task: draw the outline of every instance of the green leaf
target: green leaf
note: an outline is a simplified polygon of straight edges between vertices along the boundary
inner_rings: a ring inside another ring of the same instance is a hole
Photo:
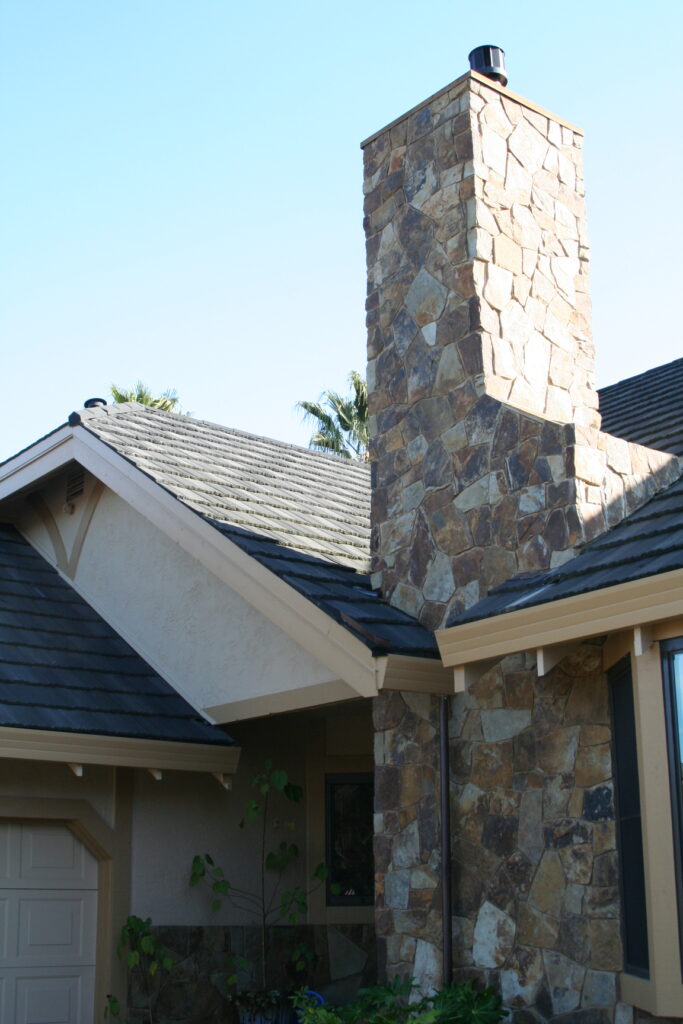
[[[303,791],[302,787],[293,783],[287,782],[283,790],[284,795],[292,802],[297,804],[301,802],[303,798]]]
[[[218,899],[212,901],[211,906],[212,911],[216,911],[220,909],[222,905],[222,901]]]
[[[129,950],[126,958],[126,962],[129,969],[131,969],[137,966],[140,960],[140,953],[136,950]]]
[[[272,772],[271,777],[271,783],[274,788],[279,791],[283,791],[288,782],[288,776],[285,770],[280,769]]]
[[[158,961],[154,960],[149,964],[149,973],[152,977],[156,974],[158,967]]]

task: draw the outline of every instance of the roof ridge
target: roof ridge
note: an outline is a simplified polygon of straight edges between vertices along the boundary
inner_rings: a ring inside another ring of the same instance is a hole
[[[76,414],[81,418],[81,425],[87,426],[87,421],[103,415],[111,415],[113,411],[128,412],[138,412],[155,417],[169,418],[186,424],[199,425],[232,435],[273,445],[287,451],[299,452],[309,458],[319,458],[331,464],[355,472],[363,471],[368,476],[370,469],[369,462],[351,458],[347,459],[332,453],[324,452],[269,437],[193,416],[159,409],[136,402],[114,403],[105,407],[83,410]]]

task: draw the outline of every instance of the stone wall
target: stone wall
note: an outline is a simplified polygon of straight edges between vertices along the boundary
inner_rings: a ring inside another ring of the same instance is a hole
[[[386,598],[433,630],[448,624],[451,618],[486,596],[490,588],[520,571],[536,571],[562,564],[582,544],[611,527],[679,476],[678,458],[614,438],[593,428],[557,423],[524,414],[487,395],[478,396],[472,382],[444,382],[431,397],[419,402],[397,431],[391,448],[373,462],[373,582]],[[401,440],[408,432],[416,435],[403,447]]]
[[[617,973],[622,969],[622,955],[608,692],[599,646],[586,645],[539,679],[531,655],[510,657],[450,702],[453,966],[455,978],[494,986],[501,994],[515,1024],[560,1020],[566,1024],[631,1024],[633,1009],[619,1002]],[[375,845],[377,892],[376,928],[380,971],[414,976],[425,988],[441,980],[441,906],[439,837],[438,698],[394,693],[377,697],[375,713],[377,759]]]
[[[580,133],[491,83],[469,74],[369,141],[364,147],[368,281],[368,378],[372,471],[373,583],[389,601],[436,629],[511,574],[562,564],[580,544],[611,526],[679,474],[676,459],[600,433],[590,331]]]
[[[422,694],[383,692],[376,698],[374,707],[376,779],[375,816],[376,928],[380,977],[413,976],[427,990],[440,983],[442,972],[442,925],[440,872],[438,734],[439,698]]]
[[[457,977],[476,977],[497,987],[520,1024],[540,1019],[611,1024],[618,1004],[617,972],[622,968],[620,917],[611,756],[611,733],[606,676],[601,670],[601,648],[586,646],[539,679],[530,656],[520,655],[491,670],[453,701],[451,727],[451,797],[453,820],[453,927]],[[630,1010],[620,1005],[617,1020],[628,1021]]]

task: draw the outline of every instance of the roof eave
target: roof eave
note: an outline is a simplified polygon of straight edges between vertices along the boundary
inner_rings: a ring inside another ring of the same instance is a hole
[[[96,734],[29,729],[0,725],[0,757],[37,761],[61,762],[70,765],[101,765],[140,768],[152,770],[177,770],[225,775],[233,775],[237,769],[241,748],[233,745],[189,743]]]
[[[683,568],[604,588],[444,629],[435,634],[444,665],[457,671],[467,666],[494,662],[510,654],[561,645],[683,616]]]

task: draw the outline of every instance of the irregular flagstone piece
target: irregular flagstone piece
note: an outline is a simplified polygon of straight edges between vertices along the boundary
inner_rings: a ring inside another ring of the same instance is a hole
[[[504,1005],[513,1008],[524,1006],[533,1006],[538,996],[544,981],[544,967],[541,953],[538,949],[521,947],[517,949],[510,958],[506,969],[501,972],[501,992]]]
[[[544,966],[554,1013],[559,1014],[566,1013],[576,1008],[579,1004],[584,977],[586,972],[584,968],[558,953],[543,951]]]
[[[531,710],[520,710],[498,709],[500,710],[483,711],[481,717],[484,739],[490,742],[495,742],[500,740],[509,739],[516,735],[530,724],[531,716]]]
[[[421,991],[412,994],[411,998],[418,999],[422,995],[431,995],[441,986],[442,974],[442,959],[441,950],[432,943],[418,938],[416,946],[414,962],[414,977]]]
[[[479,912],[474,930],[474,939],[473,952],[475,964],[484,967],[498,967],[504,964],[513,946],[515,931],[515,924],[510,916],[490,903],[486,901]]]
[[[565,885],[565,876],[559,856],[555,851],[547,850],[542,859],[531,887],[529,898],[530,902],[542,912],[558,917],[561,909]]]

